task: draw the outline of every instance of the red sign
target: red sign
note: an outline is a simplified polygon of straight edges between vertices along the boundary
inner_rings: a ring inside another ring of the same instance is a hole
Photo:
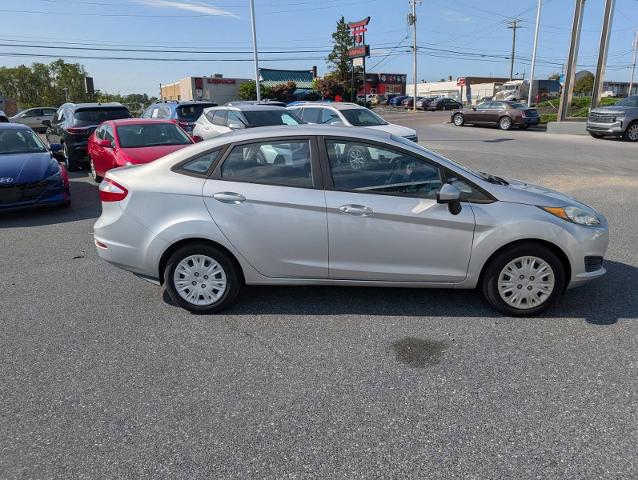
[[[369,52],[369,46],[365,45],[361,45],[363,46],[359,46],[351,48],[348,51],[349,58],[355,58],[366,57],[370,55]]]
[[[465,77],[458,77],[457,80],[457,86],[465,86],[466,82]]]
[[[236,84],[236,79],[219,78],[207,78],[207,83],[210,84]]]

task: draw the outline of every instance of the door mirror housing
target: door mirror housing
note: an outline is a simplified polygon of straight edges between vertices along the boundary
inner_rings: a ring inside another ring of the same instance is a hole
[[[46,119],[42,121],[42,124],[48,127],[51,127],[51,121],[47,119]]]
[[[232,122],[228,124],[228,127],[232,130],[234,130],[243,128],[243,125],[239,123],[233,122]]]
[[[109,148],[113,148],[113,145],[110,140],[104,139],[100,140],[99,139],[97,143],[100,147]]]
[[[344,126],[344,124],[341,120],[337,120],[330,123],[331,126]]]
[[[472,110],[475,111],[478,109],[474,106],[472,106]]]
[[[436,195],[437,203],[442,204],[447,204],[449,210],[452,215],[457,215],[461,212],[462,208],[460,201],[462,193],[459,189],[452,185],[448,183],[443,184],[440,190]]]

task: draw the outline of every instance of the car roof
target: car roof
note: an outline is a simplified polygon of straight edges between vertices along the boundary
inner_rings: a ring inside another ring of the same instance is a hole
[[[209,107],[204,110],[206,112],[220,110],[247,111],[282,110],[287,110],[286,107],[276,105],[262,104],[255,104],[248,103],[244,104],[224,105],[223,106]]]
[[[107,102],[103,103],[92,103],[64,104],[70,106],[76,110],[85,109],[89,109],[112,108],[121,108],[128,109],[124,105],[118,102]]]
[[[315,107],[332,108],[338,110],[361,109],[368,109],[365,107],[354,103],[346,102],[309,102],[301,104],[297,104],[289,108]]]
[[[115,126],[124,125],[149,124],[175,124],[171,121],[166,119],[157,119],[135,118],[128,118],[126,119],[120,119],[110,120],[104,123],[110,123]]]
[[[31,127],[18,123],[0,123],[0,130],[31,130]]]

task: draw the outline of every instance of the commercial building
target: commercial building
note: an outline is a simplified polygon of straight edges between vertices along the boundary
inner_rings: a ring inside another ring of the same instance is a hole
[[[494,96],[498,88],[510,79],[503,77],[488,77],[467,76],[463,77],[459,77],[453,81],[451,77],[446,81],[417,83],[417,96],[440,96],[452,98],[458,101],[475,104],[479,103],[482,98]],[[413,85],[408,85],[406,95],[413,95],[414,89]]]
[[[240,85],[251,80],[244,78],[227,78],[220,74],[215,74],[210,77],[187,77],[173,83],[161,85],[161,100],[206,100],[213,101],[221,105],[229,101],[236,100],[239,98],[239,91]]]
[[[406,91],[406,83],[407,77],[405,74],[389,73],[366,73],[366,79],[364,87],[359,93],[385,95],[405,95]]]

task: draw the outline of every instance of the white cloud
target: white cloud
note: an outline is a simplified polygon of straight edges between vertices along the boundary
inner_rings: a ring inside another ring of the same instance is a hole
[[[137,0],[138,3],[151,7],[175,9],[183,10],[208,15],[225,16],[236,17],[238,16],[228,11],[227,11],[202,2],[192,2],[169,0]]]

